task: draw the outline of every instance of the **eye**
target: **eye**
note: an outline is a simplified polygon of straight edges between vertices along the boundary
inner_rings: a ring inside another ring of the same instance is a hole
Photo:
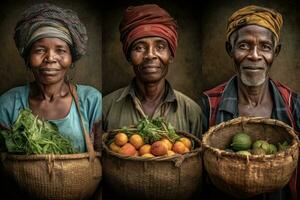
[[[63,54],[67,52],[66,49],[62,48],[58,48],[57,51],[59,54]]]
[[[272,50],[272,46],[269,44],[262,44],[261,49],[264,51],[271,51]]]
[[[140,45],[135,45],[133,48],[134,51],[140,52],[144,52],[146,48],[145,47],[144,45],[138,44]]]
[[[156,49],[159,51],[162,51],[166,49],[166,45],[164,44],[161,44],[157,45]]]
[[[44,52],[47,51],[43,48],[35,48],[34,50],[33,48],[33,53],[38,54],[46,53]]]
[[[246,43],[240,43],[239,45],[238,43],[238,48],[244,50],[249,50],[250,49],[250,45]]]

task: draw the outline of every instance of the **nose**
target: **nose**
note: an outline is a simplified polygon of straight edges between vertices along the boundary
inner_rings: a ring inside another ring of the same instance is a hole
[[[259,49],[258,50],[257,46],[254,46],[253,48],[248,55],[248,58],[252,60],[260,60],[262,58],[260,54]]]
[[[47,62],[55,62],[57,58],[56,59],[56,54],[53,50],[49,50],[46,55],[45,60]]]
[[[157,57],[156,52],[154,47],[150,46],[147,51],[145,57],[147,59],[152,59]]]

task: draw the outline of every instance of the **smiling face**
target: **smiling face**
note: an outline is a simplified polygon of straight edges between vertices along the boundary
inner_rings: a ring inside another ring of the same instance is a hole
[[[166,40],[160,37],[146,37],[137,40],[132,44],[130,52],[130,57],[129,59],[134,69],[135,74],[137,79],[144,83],[154,83],[159,81],[165,78],[167,74],[168,70],[168,66],[172,59],[168,43]]]
[[[230,55],[233,59],[237,71],[240,79],[245,86],[258,86],[262,84],[266,81],[271,66],[273,62],[275,56],[277,56],[280,50],[280,45],[277,46],[273,35],[271,31],[265,28],[255,25],[248,25],[241,28],[231,35],[230,40],[230,47],[227,49]]]
[[[58,82],[63,81],[66,73],[72,63],[72,58],[70,48],[66,42],[60,39],[56,38],[43,38],[33,43],[30,50],[28,60],[29,65],[34,75],[36,81],[40,83],[45,85],[54,84]]]

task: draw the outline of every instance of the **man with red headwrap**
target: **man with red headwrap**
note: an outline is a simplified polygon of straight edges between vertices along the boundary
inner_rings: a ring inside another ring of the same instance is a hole
[[[107,131],[137,123],[142,118],[146,117],[150,118],[163,117],[174,126],[177,130],[182,130],[200,136],[201,132],[201,112],[200,108],[193,100],[181,93],[173,89],[170,84],[166,79],[169,64],[173,62],[177,45],[177,25],[175,20],[164,10],[158,6],[153,4],[132,7],[126,9],[119,27],[124,53],[128,61],[133,67],[135,76],[129,86],[120,89],[104,97],[103,102],[103,129]]]
[[[131,82],[127,87],[119,89],[104,97],[103,102],[103,130],[107,131],[135,124],[141,119],[146,117],[151,118],[162,117],[172,124],[178,130],[185,131],[200,136],[201,132],[201,112],[200,107],[193,100],[181,93],[173,89],[170,84],[166,79],[169,64],[173,62],[177,45],[177,25],[174,19],[164,10],[158,6],[151,4],[152,5],[131,6],[126,9],[119,27],[124,53],[128,61],[132,65],[135,75]],[[104,183],[103,195],[105,199],[118,199],[117,193],[112,191],[108,192],[110,188]]]

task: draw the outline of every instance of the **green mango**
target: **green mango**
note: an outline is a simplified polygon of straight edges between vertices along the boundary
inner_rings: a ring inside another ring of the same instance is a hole
[[[233,136],[231,146],[233,150],[237,151],[246,150],[250,148],[251,146],[251,139],[249,135],[245,133],[241,132],[239,133],[238,133]]]
[[[237,154],[246,156],[253,155],[248,151],[243,150],[236,152]]]

